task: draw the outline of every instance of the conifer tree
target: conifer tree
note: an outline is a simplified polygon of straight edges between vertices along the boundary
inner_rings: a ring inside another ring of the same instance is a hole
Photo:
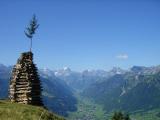
[[[129,114],[126,114],[124,118],[124,120],[131,120],[129,116]]]
[[[26,36],[30,39],[30,53],[32,50],[32,42],[33,36],[35,33],[35,32],[39,26],[38,22],[36,18],[36,14],[35,16],[34,14],[27,28],[26,27],[26,31],[24,31]]]
[[[125,115],[121,112],[115,112],[112,118],[112,120],[131,120],[128,114]]]
[[[120,112],[115,112],[112,118],[112,120],[123,120],[123,114]]]

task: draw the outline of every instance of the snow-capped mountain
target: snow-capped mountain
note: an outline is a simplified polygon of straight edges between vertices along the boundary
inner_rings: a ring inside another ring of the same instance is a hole
[[[160,71],[160,65],[158,66],[147,67],[141,66],[134,66],[131,68],[130,69],[131,72],[139,74],[154,74]]]
[[[39,69],[39,73],[41,77],[42,76],[46,78],[55,77],[54,73],[55,72],[49,69],[45,68],[43,69]]]
[[[72,72],[71,69],[68,67],[64,67],[63,69],[57,70],[54,71],[55,76],[70,76],[68,75],[72,74],[73,70]]]
[[[121,74],[123,74],[128,71],[126,70],[124,70],[119,67],[114,67],[109,71],[110,75]]]
[[[65,68],[58,70],[54,70],[54,75],[60,79],[63,79],[68,85],[74,89],[79,89],[77,90],[81,89],[82,90],[87,87],[93,83],[97,81],[102,81],[107,78],[116,74],[124,74],[125,72],[126,71],[119,68],[113,68],[113,69],[109,71],[101,70],[85,70],[81,72],[72,71],[70,68],[66,67]]]

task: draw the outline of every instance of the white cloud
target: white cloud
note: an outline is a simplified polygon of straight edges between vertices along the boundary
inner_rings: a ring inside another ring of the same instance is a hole
[[[120,54],[116,56],[117,59],[126,60],[128,59],[128,55],[126,54]]]

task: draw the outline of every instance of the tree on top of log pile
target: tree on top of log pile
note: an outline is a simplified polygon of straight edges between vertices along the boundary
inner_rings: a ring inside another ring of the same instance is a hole
[[[36,18],[36,15],[33,15],[32,20],[31,19],[30,23],[26,29],[26,31],[24,31],[26,36],[30,39],[30,53],[32,50],[32,41],[33,35],[34,35],[36,30],[39,26],[38,21]]]

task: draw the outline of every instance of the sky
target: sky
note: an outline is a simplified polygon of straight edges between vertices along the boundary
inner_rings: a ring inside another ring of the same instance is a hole
[[[135,65],[142,66],[152,66],[160,64],[160,0],[13,0],[0,0],[0,63],[7,65],[14,65],[22,52],[29,51],[30,40],[24,35],[24,31],[33,15],[36,14],[40,26],[33,38],[33,45],[34,61],[37,65],[40,68],[59,69],[65,67],[69,67],[74,70],[80,71],[86,69],[110,69],[113,67],[120,67],[126,69]]]

